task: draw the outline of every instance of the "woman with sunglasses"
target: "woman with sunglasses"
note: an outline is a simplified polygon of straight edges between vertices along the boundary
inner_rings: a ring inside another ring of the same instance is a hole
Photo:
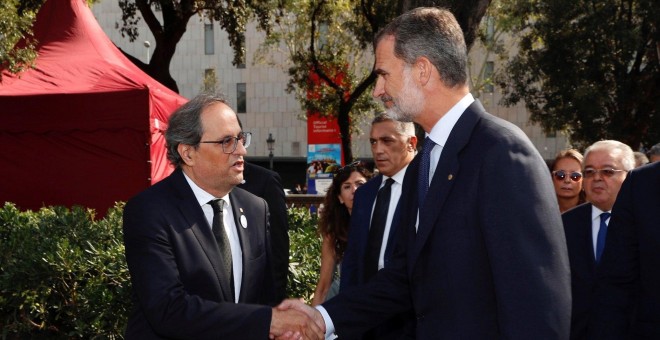
[[[312,306],[319,305],[339,292],[339,267],[346,247],[354,194],[356,189],[367,181],[371,177],[371,173],[358,162],[355,162],[336,170],[332,183],[327,192],[324,201],[319,220],[319,232],[322,238],[321,266],[319,279],[312,302]]]
[[[574,149],[567,149],[559,152],[555,158],[552,165],[552,174],[554,186],[561,213],[562,213],[576,206],[585,202],[585,194],[582,188],[582,180],[583,176],[581,171],[583,159],[583,155],[578,151]]]

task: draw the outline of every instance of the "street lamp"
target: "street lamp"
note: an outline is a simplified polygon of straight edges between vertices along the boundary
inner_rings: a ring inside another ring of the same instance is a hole
[[[267,146],[269,151],[270,169],[273,170],[273,153],[275,140],[272,135],[272,133],[269,133],[267,141]]]
[[[150,47],[151,45],[149,41],[144,41],[144,46],[147,50],[147,62],[145,63],[149,64],[150,52],[149,54],[150,50]]]

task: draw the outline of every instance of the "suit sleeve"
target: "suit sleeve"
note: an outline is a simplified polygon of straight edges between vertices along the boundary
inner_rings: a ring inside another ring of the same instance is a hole
[[[286,291],[287,287],[287,280],[289,261],[289,243],[287,210],[284,192],[279,174],[275,173],[273,176],[269,176],[268,182],[264,191],[264,198],[268,203],[268,207],[270,214],[269,220],[270,224],[270,234],[272,250],[272,266],[276,301],[280,301],[287,297]]]
[[[412,301],[410,295],[410,284],[406,266],[408,240],[415,238],[415,224],[405,224],[403,221],[415,221],[414,216],[404,214],[399,221],[398,229],[401,239],[396,244],[392,258],[392,265],[379,270],[376,275],[368,282],[346,290],[330,300],[323,305],[336,327],[336,332],[339,337],[351,339],[361,337],[366,331],[399,314],[412,310]],[[402,196],[411,195],[408,191],[413,190],[411,185],[406,185],[407,181],[412,181],[414,174],[408,179],[408,173],[417,173],[412,162],[404,180]],[[416,215],[416,207],[405,206],[402,210]],[[362,210],[371,216],[371,206]],[[368,220],[366,216],[361,221]],[[411,203],[410,199],[405,203]],[[359,277],[354,279],[359,281]]]
[[[593,316],[589,328],[590,338],[597,339],[624,339],[629,329],[631,312],[635,292],[639,276],[639,245],[636,221],[634,215],[634,201],[633,194],[634,172],[632,172],[622,185],[612,212],[612,218],[608,226],[608,231],[605,249],[600,263],[597,270],[597,280],[593,308]]]
[[[477,212],[491,269],[498,308],[498,321],[503,339],[549,339],[568,338],[571,304],[570,271],[565,237],[552,183],[544,161],[530,143],[518,135],[507,136],[508,131],[501,131],[504,142],[491,146],[480,170],[478,186],[479,190]]]

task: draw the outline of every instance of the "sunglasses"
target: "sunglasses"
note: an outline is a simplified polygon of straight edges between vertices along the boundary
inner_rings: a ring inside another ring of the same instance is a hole
[[[625,170],[619,170],[610,168],[596,169],[590,168],[588,168],[584,170],[584,174],[585,178],[592,178],[598,173],[600,173],[602,177],[612,177],[618,173],[621,172],[628,172]]]
[[[349,171],[355,168],[362,166],[362,162],[358,160],[344,166],[338,169],[333,173],[338,174],[339,174],[344,172],[348,170]]]
[[[562,170],[556,170],[558,171],[553,171],[552,174],[556,180],[561,181],[562,181],[568,176],[572,181],[577,182],[581,180],[583,176],[582,173],[578,172],[569,172]]]

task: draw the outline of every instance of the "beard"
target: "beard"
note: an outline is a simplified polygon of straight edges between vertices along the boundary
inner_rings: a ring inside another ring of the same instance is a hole
[[[390,101],[394,104],[391,107],[387,109],[385,113],[391,118],[403,122],[413,122],[417,116],[419,116],[423,108],[423,102],[424,100],[422,91],[413,81],[411,73],[412,68],[407,66],[404,68],[404,83],[398,97],[396,98],[385,96],[380,99],[384,102]]]

